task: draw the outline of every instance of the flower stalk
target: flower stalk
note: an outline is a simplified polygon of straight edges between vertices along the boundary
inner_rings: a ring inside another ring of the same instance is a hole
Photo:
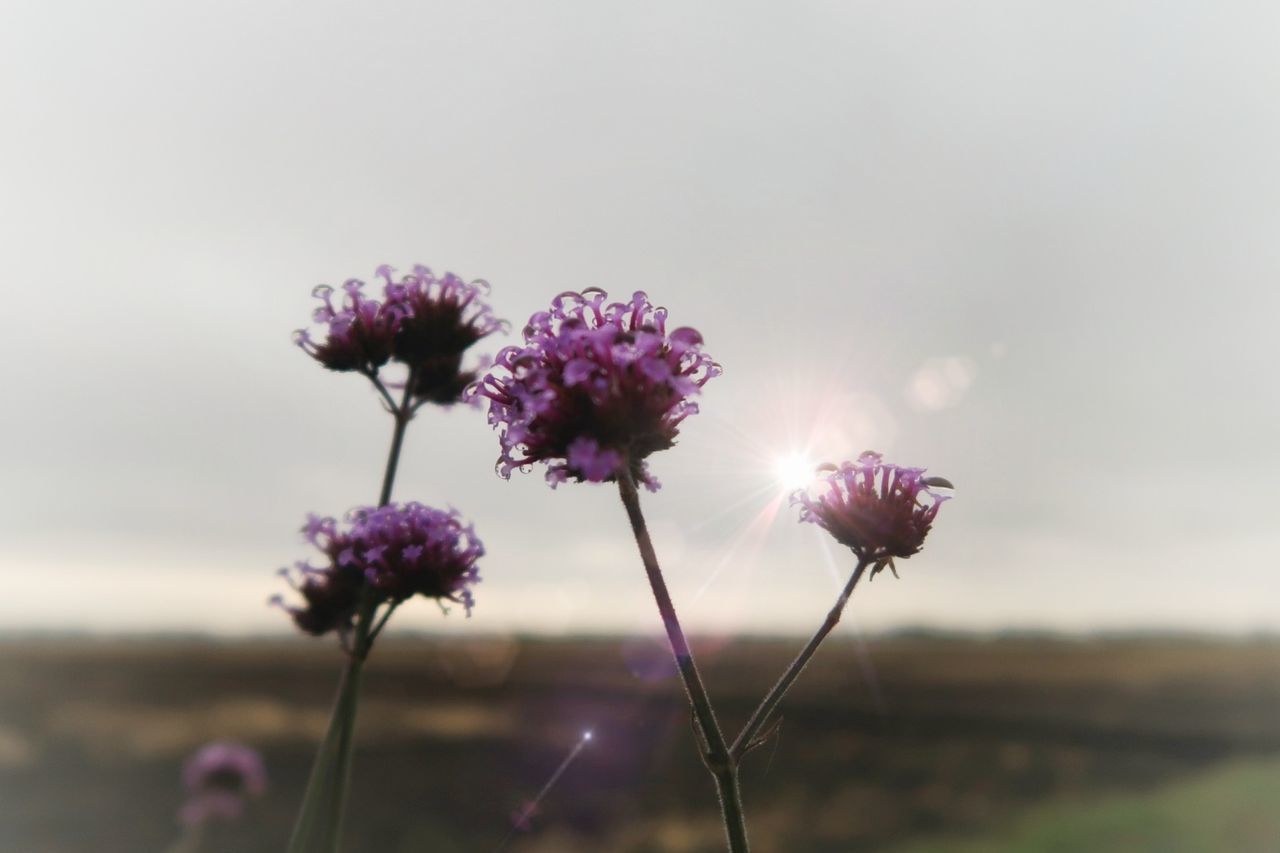
[[[411,396],[416,380],[416,370],[410,369],[405,385],[403,395],[399,405],[392,408],[391,413],[394,419],[393,433],[379,497],[379,506],[386,506],[390,501],[407,426],[413,415],[413,408],[411,408]]]
[[[313,765],[300,811],[287,849],[288,853],[337,853],[340,845],[347,793],[349,786],[360,687],[365,663],[376,635],[373,630],[377,601],[367,587],[363,593],[347,653],[347,657],[328,728]],[[380,505],[388,504],[394,480],[407,419],[397,413],[392,445],[382,487]],[[379,630],[391,613],[389,609],[378,623]]]
[[[360,688],[364,665],[375,638],[396,606],[393,602],[375,624],[377,600],[367,585],[362,594],[353,630],[346,649],[347,657],[329,724],[312,768],[301,808],[286,853],[336,853],[340,848],[346,799],[349,785]],[[406,429],[412,414],[410,403],[414,376],[411,370],[400,403],[391,410],[395,423],[380,493],[379,506],[389,505]],[[385,393],[385,389],[375,375],[370,378]]]
[[[818,648],[839,622],[849,599],[870,562],[866,559],[860,559],[855,569],[823,623],[755,710],[730,748],[730,756],[736,762],[760,742],[761,734],[769,723],[776,709],[789,689],[806,667]]]
[[[591,288],[555,296],[548,310],[534,313],[523,331],[524,343],[499,350],[491,370],[469,388],[464,397],[489,399],[488,421],[498,431],[501,451],[496,467],[503,479],[543,462],[548,484],[616,482],[691,708],[701,756],[716,782],[730,853],[746,853],[749,848],[737,769],[743,756],[765,739],[780,702],[839,621],[856,585],[869,567],[872,575],[919,551],[943,499],[929,489],[952,487],[944,478],[923,477],[924,470],[885,464],[879,454],[867,451],[855,461],[826,467],[823,492],[810,494],[803,489],[792,496],[803,521],[818,524],[856,555],[858,564],[824,622],[766,696],[731,746],[726,740],[672,602],[640,506],[637,482],[656,492],[661,486],[646,466],[649,455],[673,447],[684,419],[698,412],[697,395],[722,369],[702,348],[702,335],[692,327],[667,328],[667,310],[651,303],[644,292],[636,291],[629,301],[609,302],[607,292]]]
[[[421,264],[397,280],[391,267],[383,264],[376,273],[383,283],[381,299],[364,292],[365,283],[355,278],[343,283],[341,297],[325,284],[312,291],[319,303],[311,318],[324,329],[315,339],[306,328],[294,333],[294,343],[328,370],[364,376],[373,386],[394,423],[377,506],[352,509],[345,530],[335,518],[311,514],[304,529],[306,539],[323,553],[327,561],[318,567],[304,560],[281,572],[302,599],[301,605],[287,605],[281,596],[272,597],[302,631],[317,637],[335,631],[347,658],[329,724],[315,760],[287,853],[335,853],[339,851],[363,669],[371,648],[399,604],[416,595],[463,604],[469,616],[473,601],[469,587],[481,580],[474,563],[484,552],[483,545],[455,510],[442,511],[416,503],[390,503],[407,427],[419,408],[430,403],[447,407],[462,401],[462,391],[475,379],[476,370],[463,369],[464,354],[476,342],[506,327],[486,304],[487,282],[468,282],[449,272],[440,277]],[[394,360],[406,370],[403,390],[398,402],[381,376],[383,366]]]
[[[681,627],[662,574],[640,505],[638,493],[630,465],[622,466],[618,479],[620,496],[627,513],[640,553],[692,710],[703,748],[703,760],[716,781],[730,853],[745,853],[749,850],[744,813],[742,808],[737,766],[724,737],[685,635]]]
[[[339,849],[348,786],[360,687],[365,657],[353,652],[348,655],[327,732],[316,757],[296,824],[287,849],[289,853],[336,853]],[[357,632],[362,627],[358,621]]]

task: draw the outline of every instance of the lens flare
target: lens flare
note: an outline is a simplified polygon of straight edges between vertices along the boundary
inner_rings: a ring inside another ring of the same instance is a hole
[[[532,827],[532,818],[536,813],[540,804],[567,769],[593,738],[593,730],[585,729],[579,739],[566,756],[552,773],[548,780],[533,799],[525,801],[511,816],[511,827],[493,853],[501,853],[517,831],[529,831]]]
[[[786,493],[806,486],[814,479],[816,463],[803,454],[795,451],[776,457],[773,464],[774,474],[780,489]]]

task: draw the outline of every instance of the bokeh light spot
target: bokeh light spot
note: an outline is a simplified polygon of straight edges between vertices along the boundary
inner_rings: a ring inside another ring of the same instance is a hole
[[[962,356],[927,359],[914,372],[907,385],[906,394],[907,400],[919,410],[934,411],[954,407],[961,402],[976,377],[977,369],[973,361]]]

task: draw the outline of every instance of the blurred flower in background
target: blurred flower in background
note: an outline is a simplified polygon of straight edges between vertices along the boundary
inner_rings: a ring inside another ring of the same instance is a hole
[[[267,780],[265,766],[259,753],[247,746],[231,741],[217,741],[203,746],[187,759],[182,769],[182,779],[189,796],[179,811],[179,820],[188,828],[197,828],[214,821],[233,821],[241,817],[249,800],[260,798],[266,792]]]

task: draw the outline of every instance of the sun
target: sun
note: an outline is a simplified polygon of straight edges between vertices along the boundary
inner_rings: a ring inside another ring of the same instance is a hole
[[[781,489],[788,492],[807,486],[814,479],[816,464],[803,454],[796,452],[791,452],[775,458],[773,465],[775,477]]]

